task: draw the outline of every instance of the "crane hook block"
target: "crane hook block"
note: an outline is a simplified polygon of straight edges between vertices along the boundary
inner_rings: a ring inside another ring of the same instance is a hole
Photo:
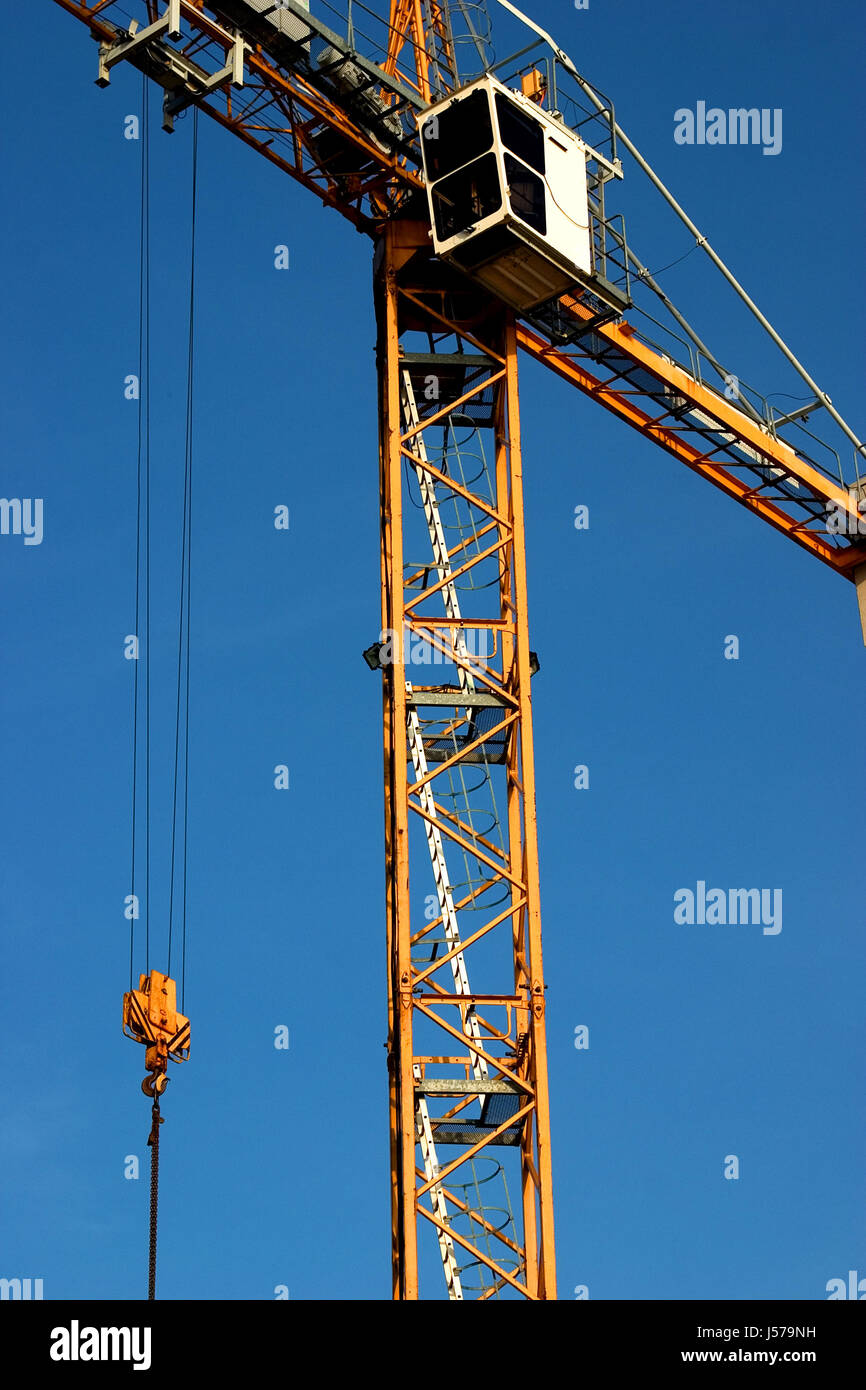
[[[125,993],[123,1000],[123,1031],[126,1036],[146,1046],[145,1064],[148,1075],[142,1083],[142,1090],[148,1096],[157,1098],[164,1092],[169,1080],[166,1074],[168,1061],[181,1062],[188,1058],[190,1049],[190,1022],[176,1010],[176,984],[173,979],[156,971],[140,975],[140,989]]]

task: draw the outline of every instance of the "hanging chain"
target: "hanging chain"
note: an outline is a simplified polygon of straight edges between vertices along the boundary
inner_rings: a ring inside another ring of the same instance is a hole
[[[151,1147],[150,1223],[148,1297],[149,1302],[155,1300],[157,1239],[158,1188],[159,1166],[159,1127],[163,1122],[160,1113],[159,1098],[157,1094],[152,1105],[152,1126],[147,1145]]]

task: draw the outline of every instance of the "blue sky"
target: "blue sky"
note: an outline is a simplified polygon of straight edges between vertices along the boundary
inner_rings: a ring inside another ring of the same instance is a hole
[[[544,667],[533,685],[560,1298],[587,1284],[591,1298],[824,1298],[827,1280],[866,1268],[862,1211],[863,691],[866,666],[852,586],[529,361],[522,376],[531,639]],[[200,120],[188,975],[193,1057],[174,1073],[164,1109],[159,1291],[164,1298],[270,1299],[280,1283],[297,1299],[387,1298],[390,1287],[380,685],[359,657],[379,628],[376,407],[370,242],[209,120]],[[123,117],[140,109],[140,77],[119,68],[106,92],[93,86],[96,51],[82,26],[48,3],[27,20],[40,67],[38,99],[28,64],[11,64],[7,84],[3,496],[44,498],[43,544],[0,536],[2,916],[6,1098],[0,1123],[4,1277],[43,1277],[46,1297],[142,1297],[146,1276],[148,1106],[139,1091],[143,1051],[120,1036],[120,998],[127,985],[132,671],[121,648],[134,623],[136,406],[123,399],[123,377],[137,369],[139,146],[123,139]],[[702,8],[593,0],[586,11],[534,0],[533,12],[616,105],[619,119],[845,415],[861,433],[864,203],[855,138],[863,126],[860,7],[785,0]],[[152,137],[153,935],[165,931],[184,409],[191,119]],[[697,252],[662,279],[714,348],[766,394],[798,388]],[[675,145],[673,111],[696,103],[784,110],[783,151]],[[697,883],[783,889],[783,931],[675,924],[673,894]],[[689,251],[690,241],[634,171],[621,189],[633,245],[652,270]],[[276,763],[290,766],[290,791],[273,790]],[[125,1155],[140,1155],[142,1179],[124,1180]],[[274,271],[275,244],[289,245],[291,270]],[[575,764],[589,765],[590,790],[573,789]],[[271,525],[277,504],[291,508],[288,533]],[[574,531],[576,504],[590,506],[590,530]],[[723,1179],[725,1155],[740,1157],[740,1180]],[[740,636],[740,660],[722,657],[728,633]],[[272,1047],[278,1024],[291,1030],[287,1053]],[[587,1052],[572,1045],[579,1024],[591,1030]]]

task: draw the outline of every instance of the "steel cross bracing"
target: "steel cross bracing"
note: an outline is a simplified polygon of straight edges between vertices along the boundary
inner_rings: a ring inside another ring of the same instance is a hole
[[[447,1237],[458,1249],[455,1257],[486,1275],[479,1296],[555,1297],[543,975],[541,955],[515,330],[511,313],[430,258],[425,224],[400,221],[386,228],[375,257],[381,413],[383,635],[387,869],[394,1278],[395,1297],[417,1298],[426,1271],[424,1239]],[[478,768],[480,756],[500,782],[502,843],[447,806],[441,788],[455,769]],[[468,486],[449,468],[435,439],[458,421],[488,437],[493,468]],[[459,1196],[482,1159],[521,1194],[514,1229]],[[462,540],[445,550],[437,513],[445,496],[459,498],[470,517]],[[455,901],[447,873],[446,852],[465,853],[477,871],[476,884]],[[443,669],[435,686],[407,681],[407,658],[422,646]],[[438,915],[428,922],[424,912],[431,867]],[[421,960],[419,949],[439,931],[444,949]],[[449,736],[423,736],[421,729],[438,717]],[[451,1248],[440,1240],[439,1251],[447,1270]],[[422,478],[420,507],[409,489]],[[471,597],[457,602],[456,585]],[[415,561],[423,545],[430,559]]]
[[[856,569],[866,561],[866,550],[844,534],[847,528],[857,535],[856,495],[843,483],[837,457],[833,471],[792,446],[768,423],[756,421],[723,395],[647,344],[628,320],[605,324],[586,333],[580,331],[592,312],[576,299],[566,298],[559,305],[559,323],[569,326],[574,340],[566,347],[557,346],[534,326],[520,324],[517,337],[521,348],[758,515],[841,574],[853,580]],[[835,533],[827,529],[828,507],[837,506],[853,525]]]
[[[460,615],[459,600],[441,517],[435,481],[427,470],[428,458],[423,434],[417,434],[417,451],[420,461],[416,471],[437,572],[443,585],[442,591],[448,616],[453,616],[459,623]],[[420,422],[411,373],[405,369],[402,374],[401,400],[407,429],[416,429]],[[461,688],[475,691],[474,677],[466,666],[459,666],[457,674]],[[456,627],[454,639],[455,648],[462,657],[466,655],[465,645],[461,631]]]
[[[313,0],[313,15],[295,0],[281,0],[281,9],[294,19],[304,41],[286,39],[262,13],[266,0],[216,0],[208,5],[182,0],[104,0],[91,6],[74,0],[54,0],[89,27],[108,59],[134,40],[128,13],[138,16],[139,34],[171,9],[179,16],[179,31],[168,28],[127,52],[128,60],[166,89],[166,104],[179,110],[192,102],[342,214],[360,230],[375,238],[393,215],[418,215],[423,186],[415,118],[447,82],[453,65],[442,6],[395,2],[388,19],[361,5],[354,6],[350,23],[340,0]],[[586,329],[596,310],[586,295],[549,306],[518,328],[518,346],[858,586],[866,634],[866,543],[857,506],[864,485],[800,421],[757,423],[753,407],[742,408],[702,381],[699,362],[683,366],[641,332],[642,314]],[[241,86],[235,86],[239,64],[231,59],[239,39],[242,43]],[[831,508],[843,522],[831,531],[825,521]]]
[[[430,472],[424,433],[421,429],[411,371],[402,370],[402,403],[404,429],[414,434],[414,452],[420,462],[414,466],[435,564],[432,573],[438,575],[447,616],[455,621],[449,635],[455,654],[467,663],[457,666],[457,679],[461,690],[475,692],[475,681],[470,669],[465,639],[460,627],[460,605],[452,562],[448,550],[435,481]],[[411,683],[406,682],[409,744],[416,784],[420,786],[419,798],[425,815],[425,829],[441,922],[444,930],[443,944],[448,948],[454,992],[470,998],[471,994],[449,872],[425,750],[424,739]],[[450,1299],[463,1299],[460,1271],[449,1228],[454,1218],[438,1177],[440,1169],[427,1098],[421,1089],[421,1066],[415,1065],[414,1072],[418,1092],[416,1120],[426,1180],[434,1182],[431,1191],[442,1226],[438,1240]],[[464,1031],[475,1043],[482,1045],[481,1030],[475,1005],[469,1004],[464,1014]],[[476,1081],[486,1082],[489,1078],[487,1062],[477,1053],[472,1056],[472,1074]],[[471,812],[464,796],[454,807],[469,819]],[[472,1220],[484,1219],[485,1206],[470,1211]],[[461,706],[463,721],[471,720],[472,710]],[[501,1199],[507,1205],[499,1210],[509,1211],[507,1189]],[[435,379],[428,373],[427,382]],[[429,948],[429,935],[424,943]]]
[[[366,45],[376,62],[359,53],[343,34],[292,0],[284,0],[282,9],[296,20],[300,41],[288,38],[258,12],[267,6],[231,0],[206,5],[184,0],[110,0],[90,5],[73,0],[54,1],[85,24],[100,45],[98,79],[104,86],[117,62],[128,61],[164,89],[164,126],[168,130],[191,103],[340,212],[359,229],[373,235],[382,216],[390,214],[422,189],[413,120],[402,121],[414,139],[395,134],[395,120],[428,104],[399,72],[384,72],[390,30],[386,20],[377,20],[378,30]],[[344,30],[346,21],[333,9],[328,16]],[[311,44],[316,41],[317,61],[311,60]],[[330,7],[316,0],[320,15]],[[346,73],[349,62],[361,75]]]
[[[408,45],[416,78],[407,77],[426,104],[459,85],[454,63],[453,44],[447,8],[432,0],[424,0],[423,6],[418,0],[392,0],[387,59],[383,66],[390,75],[396,73],[402,50]]]

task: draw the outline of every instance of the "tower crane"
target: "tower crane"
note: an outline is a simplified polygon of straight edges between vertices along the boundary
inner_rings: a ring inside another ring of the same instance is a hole
[[[163,90],[162,125],[170,133],[183,110],[194,106],[335,210],[373,243],[380,432],[381,630],[363,656],[383,681],[392,1297],[416,1300],[431,1264],[440,1266],[448,1298],[556,1297],[552,1181],[530,684],[538,665],[528,629],[518,361],[523,352],[640,433],[855,585],[866,641],[866,483],[861,475],[864,446],[619,125],[610,99],[583,76],[553,38],[507,0],[496,0],[497,29],[520,38],[512,56],[494,61],[489,13],[469,0],[391,0],[388,12],[351,0],[158,0],[54,0],[97,40],[96,84],[106,86],[120,63],[129,63]],[[650,182],[810,390],[808,404],[782,415],[717,359],[632,249],[612,203],[629,160]],[[171,1017],[133,1034],[149,1045],[150,1094],[158,1097],[167,1046],[188,1044],[188,1021],[173,1011],[173,982],[157,976],[158,988],[171,992]],[[124,1020],[145,1019],[150,982],[142,977],[140,995],[129,994]],[[440,679],[418,684],[408,669],[417,655]]]

